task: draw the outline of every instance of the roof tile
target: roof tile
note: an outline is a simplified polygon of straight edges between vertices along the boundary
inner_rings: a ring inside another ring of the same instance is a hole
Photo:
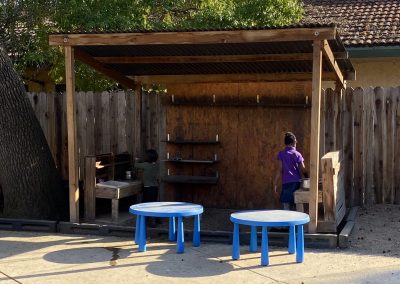
[[[333,23],[337,25],[342,39],[345,46],[349,47],[362,46],[377,46],[400,45],[400,0],[303,0],[305,12],[305,16],[301,22],[305,24],[322,24]]]

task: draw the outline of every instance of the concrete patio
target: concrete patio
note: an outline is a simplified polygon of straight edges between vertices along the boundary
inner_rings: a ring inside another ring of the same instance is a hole
[[[359,248],[342,250],[337,249],[329,250],[306,249],[305,262],[300,264],[295,263],[295,257],[288,254],[284,248],[270,248],[270,267],[260,267],[260,253],[249,253],[247,245],[241,247],[241,260],[231,261],[231,246],[226,244],[204,243],[198,248],[193,247],[187,241],[185,254],[175,254],[175,244],[163,239],[150,239],[148,243],[148,252],[139,253],[135,244],[128,238],[53,234],[9,231],[0,231],[0,282],[8,284],[15,283],[181,283],[396,283],[400,276],[400,259],[398,253],[380,254]]]

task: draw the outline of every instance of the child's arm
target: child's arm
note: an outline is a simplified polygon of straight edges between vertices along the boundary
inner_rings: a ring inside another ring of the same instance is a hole
[[[135,158],[134,167],[134,168],[139,169],[143,169],[145,168],[145,164],[142,162],[140,158]]]
[[[301,167],[300,165],[301,171],[301,172],[304,178],[308,178],[308,176],[309,178],[308,173],[305,167],[304,162],[301,162]]]

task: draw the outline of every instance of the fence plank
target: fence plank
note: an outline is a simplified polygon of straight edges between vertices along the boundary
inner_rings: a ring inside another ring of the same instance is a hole
[[[386,130],[385,107],[385,90],[382,88],[374,88],[374,95],[375,115],[373,129],[374,127],[374,182],[376,201],[378,203],[384,203],[384,199],[385,183],[384,175],[386,172],[386,144],[383,143],[386,137]]]
[[[47,142],[48,141],[49,141],[48,127],[47,118],[46,120],[47,112],[47,106],[48,108],[47,99],[47,94],[45,93],[38,93],[37,96],[37,103],[35,108],[35,112],[36,116],[38,119],[41,126]]]
[[[126,146],[127,151],[133,155],[132,157],[134,158],[134,147],[135,143],[134,138],[134,120],[135,116],[134,109],[134,94],[132,91],[128,91],[125,93],[126,109],[126,122],[125,126],[126,140],[127,145]]]
[[[54,160],[56,160],[57,152],[56,135],[55,137],[56,132],[55,127],[55,120],[56,122],[55,115],[55,94],[51,93],[45,95],[47,95],[47,108],[46,123],[48,126],[48,144]]]
[[[101,96],[101,110],[100,114],[101,128],[101,140],[97,140],[101,143],[101,153],[107,153],[111,152],[111,144],[110,146],[111,141],[110,136],[110,117],[111,101],[110,99],[111,95],[107,92],[102,92],[100,96]]]
[[[127,109],[125,93],[123,91],[119,91],[119,92],[115,94],[117,115],[116,120],[118,128],[117,129],[118,131],[116,135],[117,139],[114,143],[116,144],[116,149],[117,153],[127,152],[127,142],[126,127]]]
[[[67,135],[66,114],[66,94],[65,92],[60,96],[62,96],[61,100],[62,110],[62,118],[61,133],[62,139],[61,137],[62,143],[62,148],[61,152],[63,153],[61,161],[61,170],[62,176],[64,180],[68,180],[68,140]]]
[[[143,105],[142,100],[143,96],[142,92],[142,88],[143,87],[139,86],[134,90],[134,142],[135,140],[134,149],[134,157],[138,157],[142,154],[144,146],[143,140],[142,125],[142,113]]]
[[[327,153],[334,150],[335,148],[335,133],[335,112],[334,107],[335,93],[333,89],[330,88],[326,90],[325,100],[326,98],[325,104],[326,108],[325,113],[325,153]]]
[[[77,131],[78,163],[78,172],[79,180],[82,180],[84,176],[84,158],[86,155],[86,92],[76,92],[76,116],[77,128],[76,126]]]
[[[334,107],[333,109],[334,113],[333,118],[334,116],[334,130],[333,128],[334,134],[334,140],[333,138],[334,144],[334,150],[341,150],[342,148],[342,137],[341,132],[342,126],[341,128],[342,118],[342,111],[341,106],[342,94],[342,90],[340,89],[335,89],[334,94],[333,103],[334,101]]]
[[[105,118],[108,120],[109,126],[109,135],[110,151],[114,153],[118,153],[118,134],[119,130],[118,119],[118,93],[116,92],[112,92],[108,95],[110,95],[110,108],[109,117]]]
[[[383,152],[384,157],[383,178],[383,184],[384,194],[383,199],[385,202],[393,204],[394,202],[393,179],[393,173],[394,155],[393,157],[394,149],[394,137],[393,126],[394,122],[393,111],[393,88],[385,88],[386,98],[384,103],[385,107],[385,132],[382,138],[384,144],[386,141],[385,148],[387,153]]]
[[[54,148],[55,156],[55,162],[58,169],[61,175],[62,163],[62,157],[64,154],[62,151],[63,140],[62,139],[62,134],[63,104],[63,97],[61,93],[56,93],[54,96],[54,126],[55,130],[54,134],[55,138],[55,150]]]
[[[97,155],[102,153],[102,138],[103,134],[102,125],[102,97],[101,93],[95,93],[93,97],[94,101],[95,127],[95,154]]]
[[[393,101],[394,103],[394,107],[393,111],[394,117],[394,139],[397,143],[395,143],[396,146],[394,150],[394,154],[393,156],[397,158],[394,161],[394,190],[395,198],[394,202],[397,204],[400,204],[400,159],[397,157],[400,157],[400,143],[398,143],[398,141],[400,141],[400,87],[396,87],[393,91],[394,95]]]
[[[28,92],[27,94],[26,92],[29,102],[30,100],[30,103],[33,110],[34,108],[34,97],[35,93]]]
[[[344,182],[344,186],[346,194],[346,198],[350,207],[354,205],[354,200],[353,177],[353,132],[352,109],[352,101],[354,89],[348,88],[343,94],[342,104],[343,114],[343,124],[341,128],[342,130],[343,144],[343,160]]]
[[[321,115],[320,124],[320,151],[319,155],[320,159],[323,157],[326,152],[325,149],[325,134],[326,112],[326,90],[322,90],[321,93],[321,102],[320,117]],[[322,175],[321,166],[320,164],[320,169],[319,174],[320,178]]]
[[[354,90],[353,101],[353,106],[352,110],[353,120],[353,149],[354,157],[353,162],[354,190],[354,201],[356,205],[360,205],[364,203],[364,192],[362,175],[363,171],[363,146],[362,142],[363,130],[363,118],[362,120],[363,112],[363,88],[357,88]]]
[[[96,151],[95,150],[95,109],[94,95],[96,95],[92,92],[87,92],[86,95],[86,131],[86,155],[95,155]]]
[[[364,155],[363,160],[363,185],[365,192],[365,200],[366,204],[372,204],[375,202],[374,185],[373,165],[374,151],[374,133],[373,129],[375,113],[374,94],[374,89],[370,88],[367,88],[364,93],[363,98],[364,98],[363,103],[363,151]]]

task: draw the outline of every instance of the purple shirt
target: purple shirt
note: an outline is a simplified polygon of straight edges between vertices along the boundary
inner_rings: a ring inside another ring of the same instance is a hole
[[[277,158],[282,162],[282,184],[294,182],[299,182],[301,179],[300,165],[304,160],[301,154],[297,151],[295,147],[286,146],[284,150],[280,151]]]

